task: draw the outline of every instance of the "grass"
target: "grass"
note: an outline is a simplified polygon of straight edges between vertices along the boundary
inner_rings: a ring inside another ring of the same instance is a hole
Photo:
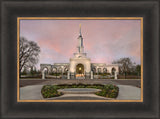
[[[44,98],[48,98],[55,97],[63,95],[63,94],[57,91],[58,89],[71,88],[90,88],[101,89],[102,91],[95,93],[97,95],[109,98],[115,98],[117,97],[119,92],[119,88],[115,85],[110,84],[106,85],[96,84],[90,85],[92,84],[74,84],[70,85],[66,84],[61,84],[59,85],[47,85],[43,86],[41,92]]]

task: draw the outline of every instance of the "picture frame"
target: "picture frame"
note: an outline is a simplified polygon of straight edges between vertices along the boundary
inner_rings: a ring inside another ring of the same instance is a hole
[[[1,30],[2,35],[1,42],[1,118],[155,118],[159,118],[159,76],[159,40],[158,38],[159,34],[158,30],[159,26],[159,20],[158,22],[159,14],[158,10],[159,6],[159,1],[141,1],[137,2],[136,0],[130,1],[86,1],[88,0],[80,1],[76,1],[76,2],[72,0],[68,1],[32,1],[28,2],[24,1],[1,1],[2,7],[2,15]],[[44,17],[49,17],[113,17],[143,17],[143,30],[144,28],[143,37],[143,89],[143,102],[17,102],[17,43],[17,17]]]
[[[111,20],[115,22],[116,24],[117,20],[123,21],[124,20],[125,20],[134,22],[139,21],[140,23],[138,27],[139,29],[139,34],[140,34],[138,38],[140,49],[139,53],[141,66],[141,74],[140,79],[128,79],[131,81],[127,81],[131,83],[132,81],[136,80],[137,82],[134,86],[138,87],[139,86],[140,88],[139,93],[140,93],[136,98],[126,99],[115,99],[109,100],[103,99],[91,100],[85,100],[81,99],[77,100],[72,99],[68,100],[61,99],[59,100],[53,100],[55,99],[49,100],[44,98],[40,100],[41,99],[29,99],[29,95],[26,100],[26,98],[19,99],[21,98],[19,97],[23,97],[20,92],[20,88],[22,89],[21,85],[23,84],[23,78],[21,81],[21,77],[18,76],[20,75],[19,68],[19,54],[20,50],[19,47],[17,47],[17,84],[17,102],[143,102],[143,18],[141,17],[17,17],[17,46],[21,46],[20,45],[20,37],[22,37],[20,34],[20,28],[23,33],[23,31],[20,25],[24,26],[20,23],[27,21],[29,22],[34,21],[34,22],[43,20],[43,22],[51,21],[55,22],[56,21],[69,21],[71,22],[76,20],[77,21],[88,21],[93,22],[91,21],[97,20],[100,22],[106,21],[106,22]],[[42,82],[44,81],[39,78],[38,80]],[[53,80],[55,79],[49,79],[49,81]],[[31,82],[32,79],[27,81]],[[60,80],[63,78],[57,78]],[[24,82],[26,82],[26,79],[24,79]],[[92,79],[92,83],[94,82]],[[45,42],[47,42],[46,40]],[[58,81],[57,82],[58,84]],[[84,84],[84,81],[83,82]]]

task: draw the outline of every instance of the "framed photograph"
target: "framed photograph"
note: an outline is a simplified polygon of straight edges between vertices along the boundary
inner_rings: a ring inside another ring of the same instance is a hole
[[[143,17],[18,17],[17,20],[17,46],[20,46],[17,49],[17,77],[17,99],[21,102],[34,102],[38,101],[47,102],[143,102],[143,51],[142,53],[143,45]],[[78,26],[78,34],[76,38],[76,26]],[[84,28],[80,26],[81,24],[85,27]],[[87,49],[89,53],[85,53]],[[74,40],[74,36],[76,40]]]
[[[24,1],[2,1],[2,17],[1,62],[1,87],[1,118],[147,118],[159,118],[159,81],[158,83],[159,75],[159,31],[158,10],[159,6],[157,1],[142,1],[138,2],[134,1],[76,1],[32,1],[28,2]]]

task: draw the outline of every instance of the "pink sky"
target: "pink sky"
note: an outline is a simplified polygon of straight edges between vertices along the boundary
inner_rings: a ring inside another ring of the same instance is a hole
[[[79,27],[80,23],[82,27],[82,35],[84,39],[84,49],[90,59],[92,63],[102,63],[111,64],[113,60],[115,60],[124,57],[129,57],[138,64],[140,64],[140,39],[141,41],[140,32],[141,20],[20,20],[20,36],[22,36],[29,40],[34,41],[40,46],[41,50],[39,57],[39,63],[37,64],[38,68],[41,63],[49,64],[58,63],[69,63],[69,59],[74,56],[72,54],[78,50],[76,48],[78,43]]]

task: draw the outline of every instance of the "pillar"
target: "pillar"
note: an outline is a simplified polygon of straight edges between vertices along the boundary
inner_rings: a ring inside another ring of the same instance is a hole
[[[93,71],[91,71],[91,79],[93,79]]]
[[[115,79],[117,79],[117,76],[118,72],[115,72]]]
[[[45,79],[45,70],[43,70],[42,73],[42,79]]]
[[[70,79],[70,72],[68,70],[67,75],[67,79]]]

